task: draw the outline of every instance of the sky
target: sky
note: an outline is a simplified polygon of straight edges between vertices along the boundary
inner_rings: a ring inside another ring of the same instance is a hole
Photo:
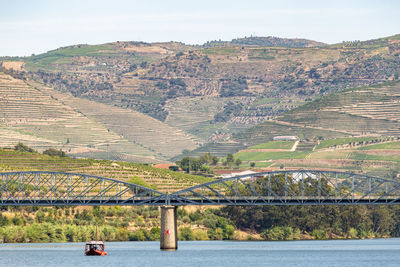
[[[147,42],[166,41],[178,41],[190,44],[202,44],[207,41],[216,40],[230,40],[234,38],[248,36],[273,36],[289,38],[304,38],[332,44],[344,41],[365,40],[389,36],[400,33],[400,0],[337,0],[331,1],[315,0],[259,0],[204,0],[198,1],[184,0],[114,0],[110,1],[100,0],[0,0],[0,56],[26,56],[43,53],[56,48],[76,44],[98,44],[117,41],[143,41]]]

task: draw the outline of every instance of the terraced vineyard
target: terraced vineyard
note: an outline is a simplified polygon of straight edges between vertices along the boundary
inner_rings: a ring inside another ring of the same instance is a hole
[[[295,124],[283,123],[279,121],[267,121],[233,136],[234,140],[245,143],[245,144],[250,146],[259,144],[268,141],[272,140],[274,136],[290,135],[297,136],[302,136],[303,138],[310,139],[314,136],[324,136],[326,139],[331,138],[336,138],[345,136],[349,135],[347,133],[343,132],[326,129],[307,127],[303,127],[300,125]]]
[[[14,99],[4,91],[9,104],[3,101],[9,114],[2,129],[4,133],[14,132],[23,140],[36,147],[48,147],[54,145],[67,148],[69,153],[78,156],[84,156],[144,161],[164,161],[188,154],[186,150],[193,150],[192,155],[210,152],[220,156],[251,146],[267,142],[277,135],[296,135],[302,139],[351,137],[356,136],[400,136],[400,87],[398,82],[388,83],[382,86],[362,87],[379,83],[398,80],[400,61],[400,41],[397,35],[384,38],[360,42],[348,42],[332,45],[322,45],[317,42],[274,38],[245,38],[246,42],[209,42],[203,45],[194,46],[173,42],[164,43],[118,42],[96,45],[74,45],[53,50],[43,54],[22,58],[0,58],[2,66],[16,77],[29,78],[49,86],[45,87],[37,83],[32,90],[26,90],[30,98],[34,91],[40,91],[38,100],[43,109],[39,112],[23,99],[19,108],[15,106],[20,97],[14,93]],[[15,116],[23,113],[22,108],[39,121],[26,123],[27,115]],[[301,143],[298,149],[312,151],[311,145],[303,147]],[[10,144],[14,141],[7,135],[3,144]],[[84,125],[77,126],[77,120],[82,120]],[[70,93],[77,98],[62,93]],[[20,93],[26,89],[18,88]]]
[[[357,88],[336,94],[327,96],[303,106],[295,109],[283,115],[277,117],[277,120],[289,123],[294,123],[303,125],[306,127],[314,127],[334,131],[347,132],[352,135],[400,136],[400,82],[392,82],[390,83],[368,87]]]
[[[246,149],[234,154],[234,157],[242,160],[242,167],[249,168],[251,162],[254,164],[256,169],[263,168],[273,169],[290,168],[296,169],[300,168],[309,169],[345,170],[349,171],[365,173],[381,177],[400,178],[400,143],[399,138],[377,137],[362,137],[358,138],[341,138],[322,141],[318,146],[314,147],[314,142],[305,142],[311,146],[306,148],[294,151],[284,151],[273,149]],[[268,147],[274,147],[274,142],[269,142],[259,146]]]
[[[212,132],[216,131],[213,126],[210,131],[202,132],[204,128],[207,128],[207,124],[214,119],[214,115],[218,112],[222,110],[225,101],[214,97],[181,97],[169,101],[166,105],[166,109],[168,112],[168,116],[165,122],[169,125],[185,130],[185,131],[194,133],[199,136],[202,136],[206,141]]]
[[[162,157],[155,155],[155,153],[132,142],[79,112],[75,111],[73,108],[58,100],[47,92],[32,86],[21,80],[16,79],[6,74],[0,73],[0,113],[3,120],[0,129],[2,136],[0,143],[1,146],[13,146],[19,142],[23,142],[36,149],[43,150],[50,147],[61,148],[69,154],[82,154],[94,152],[98,153],[100,157],[106,158],[107,151],[122,154],[133,154],[137,156],[137,160],[146,162],[153,161],[162,161]]]
[[[196,148],[200,142],[194,137],[178,129],[161,122],[151,117],[129,109],[125,109],[96,102],[80,98],[75,98],[70,95],[57,92],[50,88],[41,85],[37,83],[30,82],[53,97],[73,108],[93,120],[115,133],[141,147],[149,150],[156,154],[161,158],[168,158],[180,154],[183,150]],[[131,154],[136,155],[135,151],[131,151]]]
[[[53,157],[36,153],[21,152],[10,150],[6,150],[0,149],[0,172],[23,171],[53,171],[70,172],[95,175],[125,181],[133,181],[153,188],[165,192],[171,192],[180,190],[204,182],[210,181],[210,179],[205,177],[197,176],[155,168],[137,163],[119,162],[114,162],[105,160],[79,159]]]
[[[296,151],[313,151],[316,144],[315,142],[305,141],[300,141],[296,149]]]

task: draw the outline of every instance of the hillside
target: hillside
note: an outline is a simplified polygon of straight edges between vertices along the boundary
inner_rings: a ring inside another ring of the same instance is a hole
[[[276,120],[289,123],[293,123],[301,125],[305,127],[312,127],[350,133],[352,135],[373,135],[396,136],[400,136],[400,82],[397,81],[374,86],[357,88],[340,93],[327,96],[290,111],[277,117]]]
[[[220,46],[187,46],[177,43],[151,44],[128,42],[113,43],[97,46],[77,46],[59,49],[45,54],[27,58],[24,69],[30,71],[33,78],[38,79],[58,90],[100,102],[134,110],[144,113],[162,121],[176,125],[174,107],[189,98],[197,101],[214,97],[220,104],[198,119],[190,116],[192,110],[188,110],[190,127],[185,129],[193,134],[197,125],[203,123],[205,118],[213,127],[203,135],[198,136],[205,141],[211,141],[210,135],[219,133],[215,128],[224,128],[223,133],[230,134],[257,124],[300,105],[313,98],[349,88],[374,84],[398,78],[400,63],[400,40],[396,36],[363,42],[349,42],[326,46],[313,45],[309,43],[292,47],[285,43],[296,44],[297,39],[280,39],[257,37],[241,38],[231,41],[242,45],[227,44]]]
[[[292,169],[304,168],[305,169],[324,169],[357,172],[379,177],[395,178],[400,177],[400,137],[384,137],[361,137],[339,138],[324,140],[318,140],[300,141],[296,147],[293,141],[272,141],[244,149],[233,155],[242,161],[241,168],[249,168],[252,164],[255,169],[266,168],[269,170]]]
[[[190,46],[175,42],[164,43],[118,42],[99,45],[78,45],[57,49],[44,54],[23,58],[2,58],[6,72],[17,78],[29,78],[65,94],[72,94],[79,103],[73,108],[86,116],[132,142],[138,144],[163,159],[174,158],[183,151],[196,149],[199,145],[209,143],[206,147],[200,148],[199,153],[209,147],[219,155],[269,140],[274,135],[286,134],[334,138],[364,134],[397,135],[398,127],[393,124],[397,113],[393,111],[392,118],[387,121],[388,113],[373,114],[374,107],[362,107],[372,102],[366,101],[353,109],[347,101],[346,107],[334,106],[317,113],[309,113],[303,118],[295,118],[287,112],[303,106],[313,100],[353,88],[368,86],[398,79],[400,66],[400,37],[395,36],[361,42],[345,42],[333,45],[325,45],[307,40],[264,37],[239,38],[223,44]],[[143,120],[139,112],[157,120],[144,120],[146,125],[151,121],[151,130],[140,131],[141,126],[130,125],[126,128],[114,125],[114,121],[131,121],[135,125]],[[342,122],[349,122],[346,127],[328,123],[326,118],[337,118]],[[162,134],[166,139],[155,138],[160,128],[174,133],[171,137]],[[151,143],[139,132],[154,133],[147,136],[161,142]],[[182,145],[172,146],[164,140],[181,140]],[[374,95],[373,105],[378,109],[380,97]],[[392,130],[378,131],[379,126]],[[398,108],[388,100],[392,110]],[[366,112],[359,121],[354,118]],[[105,107],[111,111],[103,114]]]
[[[0,87],[1,91],[0,110],[3,119],[0,129],[2,133],[1,146],[12,146],[21,141],[37,149],[42,150],[50,147],[61,148],[69,154],[82,157],[106,158],[142,162],[162,162],[174,155],[179,154],[185,149],[192,149],[197,147],[196,141],[181,131],[143,114],[134,111],[106,105],[97,102],[76,98],[68,94],[61,93],[35,82],[16,79],[4,73],[0,73]]]
[[[361,136],[400,136],[400,116],[399,112],[400,108],[400,81],[395,81],[372,86],[355,88],[322,97],[284,113],[251,128],[246,129],[233,135],[225,141],[210,143],[193,151],[191,155],[199,155],[208,150],[213,152],[219,156],[223,156],[229,153],[234,153],[241,149],[266,142],[272,140],[274,136],[297,136],[303,139],[333,139],[342,137]]]

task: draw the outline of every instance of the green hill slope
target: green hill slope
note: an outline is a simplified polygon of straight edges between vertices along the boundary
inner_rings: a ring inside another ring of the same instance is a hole
[[[104,177],[125,181],[132,181],[135,183],[151,187],[164,192],[171,192],[180,190],[204,182],[210,181],[210,179],[205,177],[190,175],[183,173],[150,167],[142,164],[125,162],[115,162],[104,160],[82,159],[74,159],[67,157],[53,157],[36,153],[21,152],[17,151],[0,149],[0,172],[23,171],[52,171],[69,172],[94,175]]]

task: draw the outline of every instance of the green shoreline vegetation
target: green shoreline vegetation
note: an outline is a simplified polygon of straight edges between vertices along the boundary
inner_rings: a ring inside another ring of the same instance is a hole
[[[235,207],[230,206],[217,208],[195,207],[178,209],[178,230],[179,240],[281,240],[367,238],[400,236],[400,207],[394,206],[242,206]],[[0,207],[0,240],[5,243],[28,242],[82,242],[95,238],[95,225],[99,224],[99,238],[108,241],[141,241],[160,240],[160,213],[157,207],[11,207]],[[129,167],[129,176],[114,177],[118,179],[125,179],[136,184],[155,188],[155,180],[147,179],[144,174],[174,181],[177,186],[186,187],[190,184],[208,182],[211,178],[154,168],[140,164],[88,159],[74,159],[67,157],[58,150],[49,149],[43,155],[22,144],[17,144],[13,150],[0,150],[1,159],[0,166],[4,171],[20,171],[36,165],[36,170],[46,170],[53,165],[52,170],[67,171],[85,171],[87,167],[94,166],[96,171],[101,170],[103,177]],[[203,162],[213,166],[218,160],[209,153],[197,160],[199,166],[191,159],[189,168],[200,167]],[[221,161],[231,167],[236,164],[234,156],[231,154]],[[185,160],[180,160],[182,170],[188,168]],[[78,165],[77,169],[71,168],[74,164]],[[392,142],[384,146],[394,146]],[[33,166],[27,166],[28,162]]]
[[[178,234],[179,240],[265,240],[340,239],[400,237],[400,207],[394,206],[375,206],[371,207],[363,206],[293,206],[285,207],[281,206],[265,207],[230,207],[199,209],[192,211],[182,208],[178,208]],[[155,241],[160,239],[160,217],[158,207],[117,207],[2,207],[0,215],[0,240],[5,243],[75,242],[84,242],[95,238],[95,225],[98,224],[98,238],[107,241]]]

